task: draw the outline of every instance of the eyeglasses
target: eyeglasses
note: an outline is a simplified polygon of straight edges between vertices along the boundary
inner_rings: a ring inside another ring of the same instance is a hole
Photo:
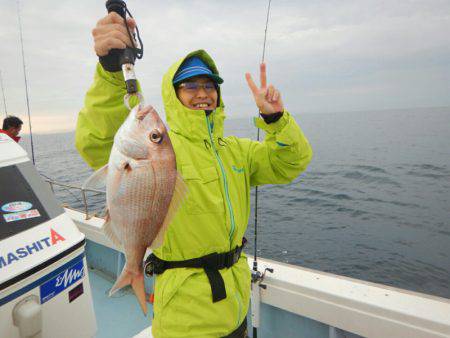
[[[178,88],[182,88],[188,92],[194,93],[198,91],[201,87],[202,88],[207,92],[211,92],[215,90],[217,90],[216,84],[213,82],[200,83],[196,82],[182,82],[178,87]]]

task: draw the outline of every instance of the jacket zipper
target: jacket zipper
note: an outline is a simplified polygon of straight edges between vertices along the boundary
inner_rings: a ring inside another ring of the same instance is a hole
[[[228,183],[223,164],[215,146],[215,144],[212,137],[211,128],[208,118],[208,116],[205,116],[209,135],[213,150],[213,151],[218,162],[222,173],[225,193],[226,201],[229,210],[231,223],[231,230],[229,236],[230,244],[230,248],[232,245],[232,239],[235,229],[235,224],[234,215],[231,203],[229,196]]]
[[[231,230],[229,235],[230,245],[230,249],[232,245],[232,237],[234,233],[235,229],[235,224],[234,215],[231,202],[229,196],[227,177],[224,168],[223,163],[219,155],[212,137],[211,126],[207,116],[205,116],[209,135],[213,151],[216,158],[219,164],[222,173],[225,193],[226,201],[229,210],[231,223]],[[238,292],[236,290],[235,294],[235,298],[237,299],[239,311],[238,309],[238,316],[237,320],[236,329],[240,323],[240,319],[242,315],[242,303]]]

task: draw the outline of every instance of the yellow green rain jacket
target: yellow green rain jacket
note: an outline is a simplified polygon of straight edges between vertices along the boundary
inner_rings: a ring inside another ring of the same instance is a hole
[[[160,258],[166,260],[185,260],[203,256],[215,252],[220,253],[227,252],[241,244],[248,222],[250,210],[250,187],[265,184],[282,184],[289,183],[304,171],[312,156],[310,145],[292,116],[286,111],[279,121],[267,125],[260,117],[256,121],[256,126],[266,131],[265,141],[260,142],[234,137],[223,137],[224,107],[223,103],[207,117],[203,112],[186,108],[177,98],[172,82],[174,75],[185,58],[198,55],[217,75],[217,69],[211,57],[202,49],[191,53],[174,64],[163,77],[162,93],[168,124],[170,128],[169,134],[176,154],[177,167],[189,189],[188,196],[167,230],[163,245],[154,252]],[[241,324],[248,312],[250,295],[250,269],[243,254],[239,261],[229,269],[220,270],[226,289],[227,298],[213,304],[210,284],[203,269],[193,268],[179,268],[166,270],[163,274],[156,276],[154,306],[153,337],[174,337],[216,338],[229,334]],[[76,147],[88,164],[95,169],[107,164],[115,133],[129,113],[123,103],[125,89],[122,74],[105,72],[98,64],[94,83],[86,95],[85,106],[79,114],[76,136]]]

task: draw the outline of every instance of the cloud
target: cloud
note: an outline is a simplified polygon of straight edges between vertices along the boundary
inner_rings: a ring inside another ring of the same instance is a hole
[[[32,125],[32,129],[33,133],[38,133],[42,134],[49,133],[55,133],[71,131],[73,130],[76,123],[77,116],[69,111],[60,111],[59,114],[49,114],[45,112],[36,111],[31,118]],[[29,134],[29,125],[27,120],[25,116],[19,116],[23,121],[27,121],[24,125],[22,129],[22,134]]]
[[[450,105],[450,38],[448,34],[450,27],[450,3],[446,1],[335,1],[272,1],[266,53],[270,81],[281,90],[287,109],[296,112],[303,112],[388,109],[417,106]],[[180,1],[148,2],[129,0],[127,3],[138,22],[145,47],[144,59],[137,63],[136,68],[147,101],[163,111],[159,85],[165,70],[176,60],[191,50],[204,48],[214,57],[224,78],[223,93],[229,117],[254,116],[256,110],[244,78],[244,72],[249,71],[257,78],[258,64],[261,60],[267,2],[255,1],[230,1],[226,2]],[[81,0],[76,2],[41,0],[38,7],[32,0],[22,0],[21,7],[25,55],[32,116],[60,119],[63,111],[68,121],[74,121],[83,103],[83,97],[92,80],[96,62],[91,31],[98,19],[105,15],[104,3],[100,1]],[[26,113],[25,94],[15,1],[2,1],[0,11],[4,14],[0,29],[1,54],[0,63],[9,111],[22,115]],[[43,122],[36,130],[45,126]]]

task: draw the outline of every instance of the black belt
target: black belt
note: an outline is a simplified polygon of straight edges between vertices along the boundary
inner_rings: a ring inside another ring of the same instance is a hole
[[[242,250],[246,242],[246,238],[243,238],[242,245],[228,252],[224,253],[213,253],[197,258],[180,261],[166,261],[159,258],[152,253],[146,259],[144,270],[147,276],[153,276],[153,274],[162,274],[165,270],[175,268],[203,268],[208,278],[211,287],[213,303],[226,298],[226,292],[223,278],[222,277],[218,270],[231,267],[239,260]]]

